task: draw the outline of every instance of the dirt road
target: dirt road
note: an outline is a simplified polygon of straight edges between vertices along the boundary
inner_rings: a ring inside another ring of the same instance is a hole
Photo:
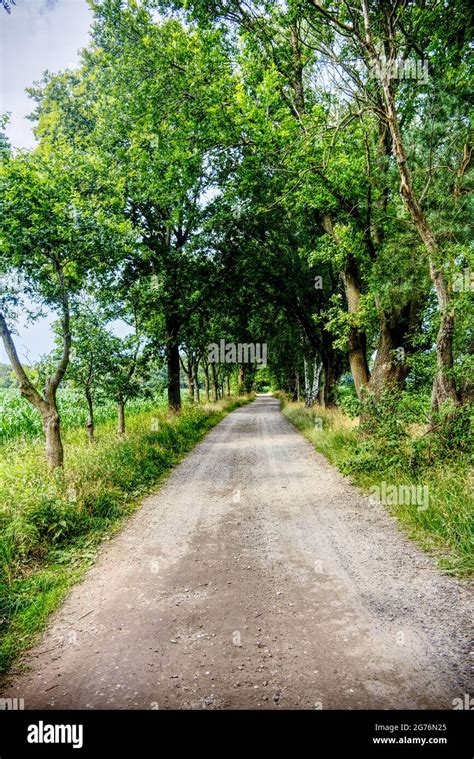
[[[470,595],[468,586],[438,572],[432,561],[404,536],[382,507],[374,505],[326,462],[281,414],[277,400],[263,396],[225,418],[174,471],[159,493],[148,498],[118,536],[103,548],[99,560],[52,619],[49,629],[27,659],[30,669],[11,686],[7,695],[25,698],[25,708],[153,709],[300,708],[452,708],[452,700],[469,692]]]

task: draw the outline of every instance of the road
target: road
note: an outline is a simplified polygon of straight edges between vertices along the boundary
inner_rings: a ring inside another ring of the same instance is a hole
[[[472,596],[468,584],[442,574],[433,561],[402,533],[394,519],[339,474],[281,414],[277,399],[261,395],[257,400],[225,417],[172,473],[159,492],[147,498],[119,535],[103,545],[98,560],[56,613],[41,640],[25,659],[28,670],[11,684],[6,695],[25,699],[25,708],[156,709],[351,709],[452,708],[452,701],[468,692]]]

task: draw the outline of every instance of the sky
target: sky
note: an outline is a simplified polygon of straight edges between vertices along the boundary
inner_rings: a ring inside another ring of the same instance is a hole
[[[80,49],[87,45],[92,14],[86,0],[17,0],[9,16],[0,6],[0,113],[10,113],[10,123],[7,128],[7,136],[14,147],[28,149],[35,145],[32,129],[33,124],[25,118],[33,109],[34,105],[25,92],[25,88],[40,80],[44,71],[54,72],[78,66]],[[22,319],[17,326],[18,333],[15,340],[20,357],[32,362],[52,348],[50,325],[55,316],[50,316],[27,326]],[[7,362],[4,346],[0,344],[0,362]]]

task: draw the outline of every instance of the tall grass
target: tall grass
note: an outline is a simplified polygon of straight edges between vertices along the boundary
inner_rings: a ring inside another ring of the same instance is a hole
[[[345,474],[349,474],[356,484],[367,490],[384,482],[388,485],[427,487],[429,496],[427,509],[408,503],[397,503],[385,506],[389,512],[398,519],[405,531],[425,549],[437,556],[441,568],[450,573],[462,576],[472,575],[474,569],[474,526],[473,475],[468,456],[462,454],[445,457],[440,455],[432,460],[413,466],[413,456],[416,440],[412,430],[408,430],[403,443],[390,448],[390,440],[367,439],[358,431],[358,420],[352,419],[336,409],[325,409],[317,406],[308,410],[300,403],[289,403],[281,394],[277,394],[282,401],[285,415],[312,443],[316,449],[324,455]]]
[[[248,400],[240,397],[213,404],[187,406],[179,413],[172,413],[162,407],[129,415],[127,432],[123,439],[117,439],[114,421],[107,421],[97,426],[95,445],[91,448],[87,443],[84,431],[73,427],[65,431],[65,469],[51,474],[46,470],[42,442],[19,438],[0,447],[0,671],[5,671],[16,655],[26,646],[71,585],[94,558],[98,544],[104,535],[118,528],[123,520],[137,505],[141,496],[159,483],[161,479],[225,414]]]

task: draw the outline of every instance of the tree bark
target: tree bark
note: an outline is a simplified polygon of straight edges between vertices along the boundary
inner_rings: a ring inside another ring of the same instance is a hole
[[[212,402],[217,402],[218,398],[218,390],[217,373],[215,364],[211,363],[211,373],[212,395]]]
[[[352,323],[349,330],[348,345],[349,363],[357,395],[360,400],[363,390],[369,382],[370,374],[367,358],[367,343],[365,331],[359,328],[356,324]],[[354,322],[359,312],[361,293],[361,287],[356,262],[350,259],[341,275],[346,297],[348,312]],[[337,245],[341,243],[334,229],[331,216],[324,213],[323,222],[326,232],[332,236]]]
[[[369,384],[370,374],[367,359],[366,333],[354,324],[351,324],[349,334],[348,342],[349,362],[354,382],[356,392],[359,399],[362,397],[363,389]],[[350,263],[342,274],[342,278],[344,285],[348,307],[348,311],[351,317],[355,318],[359,311],[361,293],[359,279],[354,266]]]
[[[186,376],[188,387],[188,398],[190,403],[194,403],[194,381],[193,376],[191,371],[186,371]]]
[[[311,393],[313,402],[317,399],[319,393],[320,383],[320,377],[323,366],[322,362],[318,363],[316,358],[313,363],[313,380]]]
[[[42,418],[42,424],[46,442],[45,450],[49,468],[54,469],[63,466],[64,458],[64,454],[60,431],[60,418],[56,407],[54,405]]]
[[[64,454],[60,431],[60,420],[57,406],[56,391],[67,367],[70,347],[70,337],[67,317],[63,319],[63,330],[64,342],[63,353],[60,364],[55,374],[47,380],[44,399],[29,379],[20,361],[9,329],[4,316],[0,312],[0,333],[8,356],[18,381],[21,395],[33,405],[40,414],[42,419],[42,425],[46,441],[45,452],[48,465],[51,470],[63,466]]]
[[[376,356],[369,384],[369,389],[374,393],[376,397],[379,397],[383,391],[402,387],[407,373],[407,369],[406,364],[401,357],[398,361],[394,355],[394,351],[401,346],[395,338],[394,331],[386,320],[382,319],[380,327],[379,339]]]
[[[291,26],[290,33],[290,42],[292,50],[293,64],[293,80],[292,84],[295,102],[294,104],[296,112],[295,115],[297,118],[301,118],[305,111],[304,83],[303,82],[303,66],[298,25],[295,21]]]
[[[239,364],[238,383],[238,394],[240,395],[244,395],[245,393],[245,368],[243,364]]]
[[[205,364],[203,368],[204,374],[204,381],[205,391],[206,401],[209,402],[210,398],[210,392],[209,371],[209,364]]]
[[[311,385],[308,372],[308,364],[306,358],[303,359],[304,367],[304,372],[305,394],[305,407],[309,408],[313,406],[313,402],[311,390]]]
[[[381,310],[379,320],[380,326],[379,339],[376,356],[368,388],[378,397],[386,389],[402,388],[409,371],[409,366],[405,359],[414,349],[411,343],[411,337],[420,330],[422,316],[421,303],[418,298],[414,298],[399,310],[394,309],[388,314]]]
[[[166,321],[167,368],[168,382],[167,386],[168,400],[169,408],[176,411],[180,410],[181,406],[180,373],[179,338],[179,323],[176,315],[168,315]]]
[[[334,407],[336,403],[335,393],[337,385],[338,378],[334,369],[333,363],[328,358],[323,359],[324,379],[321,396],[321,405],[326,408]]]
[[[198,404],[200,401],[200,391],[198,374],[199,368],[199,360],[194,361],[193,372],[194,395],[194,399]]]

